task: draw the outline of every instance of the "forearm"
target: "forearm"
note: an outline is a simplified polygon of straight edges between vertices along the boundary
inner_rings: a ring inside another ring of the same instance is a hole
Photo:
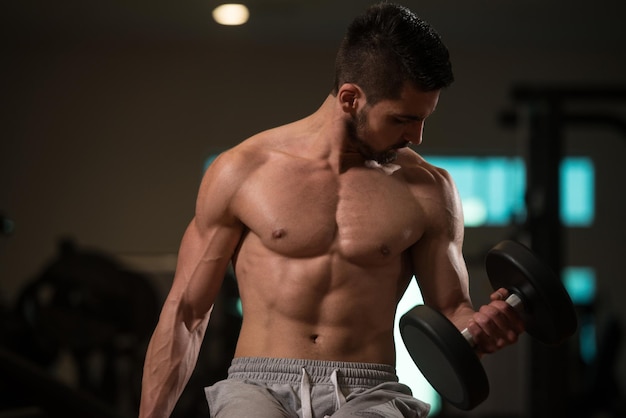
[[[139,418],[165,418],[170,416],[195,367],[209,317],[209,312],[205,317],[197,326],[190,330],[182,319],[182,315],[173,315],[171,320],[167,315],[162,315],[148,347],[143,374],[141,400]]]
[[[467,327],[475,312],[472,306],[469,302],[462,302],[453,308],[441,311],[454,325],[457,329],[462,330]]]

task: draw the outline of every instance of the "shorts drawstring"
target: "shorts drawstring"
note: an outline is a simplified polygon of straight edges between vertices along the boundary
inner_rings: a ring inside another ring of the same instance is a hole
[[[337,404],[337,409],[338,409],[345,404],[346,400],[346,399],[338,384],[338,369],[334,369],[332,374],[331,376],[331,380],[335,388],[335,392]]]
[[[310,380],[308,374],[304,368],[302,368],[302,377],[300,390],[300,394],[302,413],[302,418],[313,418],[313,415],[311,401],[311,393]]]
[[[313,418],[313,414],[311,400],[311,385],[309,376],[305,368],[302,368],[302,375],[300,391],[302,418]],[[337,410],[347,402],[345,396],[341,390],[338,381],[338,375],[339,369],[334,369],[330,378],[335,390],[336,410]]]

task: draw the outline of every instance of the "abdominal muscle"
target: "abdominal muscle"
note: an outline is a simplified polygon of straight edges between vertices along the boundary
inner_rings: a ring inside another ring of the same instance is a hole
[[[288,259],[273,253],[257,242],[241,248],[236,267],[244,316],[235,356],[243,357],[303,358],[321,360],[395,364],[395,348],[393,338],[393,328],[396,305],[410,279],[402,269],[401,254],[393,257],[378,265],[369,265],[365,268],[347,261],[337,254],[329,254],[317,257]]]

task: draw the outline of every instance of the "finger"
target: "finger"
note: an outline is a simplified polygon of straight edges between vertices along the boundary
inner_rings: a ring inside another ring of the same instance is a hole
[[[521,334],[524,330],[524,324],[522,319],[518,312],[507,303],[502,301],[494,301],[482,307],[483,313],[489,316],[500,330],[501,333],[512,333],[516,336],[511,336],[510,340],[517,340],[517,335]]]
[[[507,319],[507,327],[512,330],[518,335],[525,332],[525,324],[523,319],[519,312],[512,308],[508,306],[503,312]]]
[[[510,316],[510,307],[505,302],[497,301],[487,305],[483,306],[474,317],[475,321],[483,331],[486,338],[483,343],[491,346],[492,345],[499,349],[507,345],[515,343],[518,338],[518,319],[514,311]]]
[[[522,318],[516,310],[506,303],[506,305],[494,305],[501,309],[503,313],[505,313],[509,321],[510,321],[509,326],[518,334],[525,332],[525,328],[524,323]],[[504,301],[510,296],[511,292],[504,288],[500,288],[493,292],[490,296],[491,300],[490,305],[497,301]]]
[[[497,300],[492,302],[488,305],[498,310],[500,313],[497,317],[501,320],[498,324],[501,328],[506,329],[510,329],[514,331],[518,335],[524,332],[525,330],[523,319],[518,311],[506,302]]]
[[[497,351],[501,346],[505,345],[505,343],[497,331],[497,327],[487,314],[483,312],[476,312],[468,328],[473,337],[476,346],[481,352],[490,353]]]
[[[475,316],[476,321],[489,337],[495,339],[501,338],[507,332],[508,319],[505,313],[491,304],[482,306],[479,311]]]
[[[472,335],[475,349],[477,353],[482,353],[486,354],[491,353],[498,351],[498,341],[494,339],[487,335],[484,331],[477,323],[473,323],[472,325],[468,327]]]
[[[499,288],[490,295],[490,299],[493,301],[496,300],[500,300],[504,301],[510,294],[510,293],[507,289],[503,288]]]

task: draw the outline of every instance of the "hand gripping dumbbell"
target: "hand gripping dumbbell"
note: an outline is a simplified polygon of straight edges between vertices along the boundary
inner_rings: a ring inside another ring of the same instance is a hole
[[[474,348],[474,343],[468,330],[459,331],[443,314],[425,305],[418,305],[403,315],[399,323],[401,336],[410,355],[423,375],[440,395],[453,406],[465,410],[473,409],[487,398],[489,391],[489,383],[484,369]],[[510,295],[506,301],[517,310],[523,319],[527,333],[541,342],[550,345],[560,344],[577,330],[577,320],[572,301],[557,276],[528,249],[521,244],[511,241],[502,241],[487,253],[485,264],[489,280],[494,289],[506,288]]]

